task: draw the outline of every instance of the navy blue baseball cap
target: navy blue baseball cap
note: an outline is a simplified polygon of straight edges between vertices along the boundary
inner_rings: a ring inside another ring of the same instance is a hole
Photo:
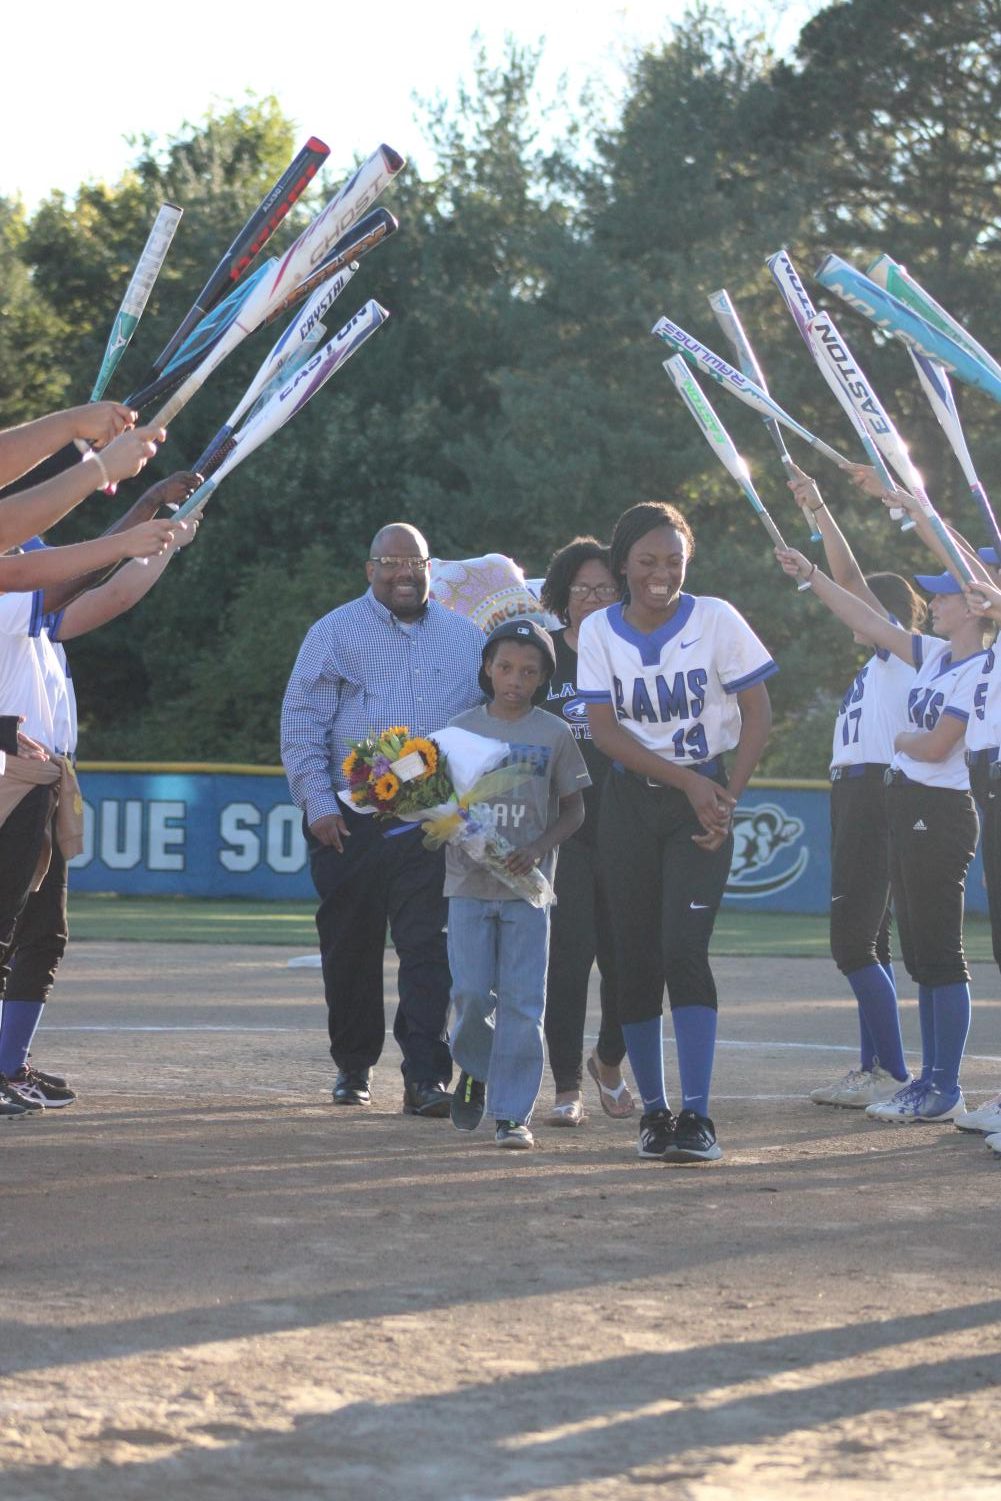
[[[963,590],[962,585],[948,572],[936,575],[914,575],[915,580],[922,589],[934,595],[962,594]]]

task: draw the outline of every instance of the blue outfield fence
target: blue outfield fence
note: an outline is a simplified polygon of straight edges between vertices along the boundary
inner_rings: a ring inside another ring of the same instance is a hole
[[[170,765],[81,763],[80,780],[85,806],[85,842],[83,852],[71,862],[71,885],[76,891],[143,895],[308,900],[314,898],[300,811],[290,800],[285,777],[279,769],[194,764]],[[774,912],[825,913],[828,909],[830,870],[827,784],[819,782],[761,781],[747,789],[735,819],[735,852],[724,906]],[[979,851],[966,889],[969,911],[987,912]]]

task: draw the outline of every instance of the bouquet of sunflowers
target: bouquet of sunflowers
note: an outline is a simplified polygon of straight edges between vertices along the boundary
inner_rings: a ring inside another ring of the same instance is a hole
[[[548,905],[555,897],[549,881],[536,869],[524,875],[513,874],[505,864],[514,847],[497,829],[494,811],[489,802],[512,789],[526,775],[520,768],[501,765],[511,749],[506,742],[490,740],[450,726],[432,738],[411,736],[407,726],[394,726],[352,744],[341,767],[348,786],[338,795],[357,812],[422,824],[428,849],[447,843],[460,845],[473,861],[486,867],[522,899],[539,908]]]

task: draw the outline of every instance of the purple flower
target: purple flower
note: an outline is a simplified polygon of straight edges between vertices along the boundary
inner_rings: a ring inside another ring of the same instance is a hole
[[[384,775],[389,772],[391,763],[385,756],[379,755],[374,758],[372,764],[372,771],[373,777],[377,778]]]

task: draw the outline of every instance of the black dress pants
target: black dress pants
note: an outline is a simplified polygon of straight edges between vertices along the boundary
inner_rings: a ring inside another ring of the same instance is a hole
[[[316,915],[328,1016],[331,1055],[340,1070],[366,1070],[379,1060],[385,1040],[383,976],[387,922],[399,960],[399,1001],[393,1031],[403,1055],[402,1070],[411,1082],[449,1082],[453,1066],[445,1037],[451,990],[446,941],[447,903],[443,895],[444,852],[425,850],[419,828],[387,835],[374,819],[345,810],[344,816],[350,831],[342,853],[309,837],[311,874],[321,902]]]

